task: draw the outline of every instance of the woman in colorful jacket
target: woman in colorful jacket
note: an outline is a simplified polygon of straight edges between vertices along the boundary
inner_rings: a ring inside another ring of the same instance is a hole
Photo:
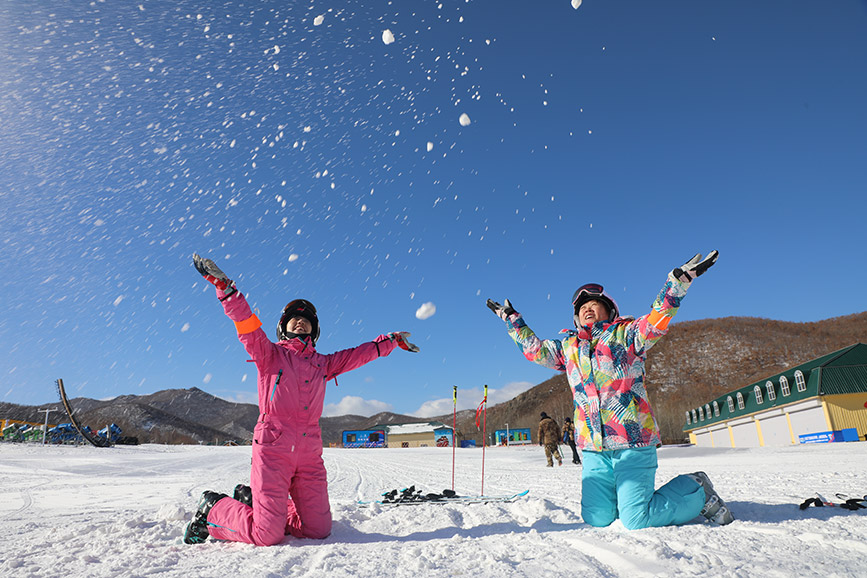
[[[644,385],[646,352],[664,335],[692,281],[715,263],[719,253],[713,251],[705,259],[699,254],[682,266],[673,270],[653,304],[650,313],[638,318],[621,317],[614,299],[598,284],[583,285],[573,296],[574,330],[564,330],[565,338],[561,340],[540,340],[506,299],[503,305],[488,299],[488,306],[507,323],[509,333],[527,359],[549,368],[565,372],[573,393],[576,442],[583,452],[582,487],[582,516],[589,525],[600,527],[608,526],[618,517],[627,529],[683,524],[701,514],[715,524],[729,524],[734,518],[703,472],[678,476],[654,492],[660,434]]]
[[[191,544],[204,542],[208,537],[264,545],[276,545],[288,534],[298,537],[321,539],[330,535],[332,524],[319,423],[323,409],[326,381],[390,353],[397,347],[417,353],[418,348],[407,341],[409,333],[389,333],[357,347],[325,355],[318,353],[315,348],[320,331],[316,310],[310,302],[302,299],[293,300],[284,308],[277,330],[277,344],[269,340],[245,298],[212,260],[194,254],[194,266],[204,278],[213,284],[226,314],[235,324],[239,339],[256,365],[260,416],[254,430],[250,489],[240,485],[235,489],[235,499],[216,492],[205,491],[200,499],[196,513],[185,531],[184,541]]]

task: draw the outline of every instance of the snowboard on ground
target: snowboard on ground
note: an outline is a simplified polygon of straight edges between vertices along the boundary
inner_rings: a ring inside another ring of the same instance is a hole
[[[453,490],[445,490],[441,493],[425,493],[416,489],[414,485],[400,490],[395,489],[383,493],[379,499],[370,501],[359,501],[357,505],[362,506],[381,505],[386,507],[427,504],[467,504],[501,502],[513,502],[529,493],[529,489],[518,493],[501,495],[483,495],[463,496],[457,495]]]

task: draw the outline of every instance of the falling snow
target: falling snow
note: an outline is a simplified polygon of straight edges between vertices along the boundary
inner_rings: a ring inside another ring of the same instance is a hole
[[[755,193],[749,186],[733,186],[713,175],[738,174],[744,183],[764,183],[766,175],[785,175],[793,211],[816,198],[792,183],[814,183],[802,158],[819,141],[840,182],[864,181],[843,166],[863,139],[860,88],[825,96],[825,83],[797,104],[789,102],[810,66],[829,79],[840,77],[836,55],[859,53],[861,40],[846,40],[845,30],[802,21],[812,35],[785,34],[786,27],[746,26],[730,6],[699,28],[684,24],[694,16],[660,4],[624,16],[604,3],[521,3],[509,8],[476,0],[452,3],[345,2],[332,5],[277,2],[197,4],[156,0],[146,3],[1,3],[0,18],[9,50],[0,51],[0,178],[0,244],[6,312],[0,322],[5,402],[41,404],[53,398],[53,380],[61,376],[83,396],[97,397],[201,385],[234,398],[248,365],[210,287],[190,265],[193,251],[212,258],[249,298],[270,336],[283,305],[296,295],[314,301],[324,322],[319,346],[326,352],[352,346],[388,331],[413,330],[423,351],[410,362],[398,356],[347,376],[348,385],[371,377],[365,396],[393,399],[391,372],[425,376],[401,401],[409,414],[443,382],[548,379],[548,373],[508,354],[508,342],[483,305],[486,297],[513,297],[547,336],[563,326],[558,304],[584,276],[586,267],[572,264],[578,251],[632,253],[635,240],[622,233],[659,211],[660,199],[688,195],[691,212],[717,215],[718,198],[754,205]],[[669,269],[724,236],[711,225],[661,230],[650,256],[629,267],[599,265],[597,277],[619,287],[647,284],[645,291],[618,295],[630,313],[640,313]],[[745,46],[778,46],[797,75],[747,99],[749,74],[766,54],[722,41],[756,33]],[[692,292],[677,319],[733,315],[725,300],[733,281],[710,280]],[[466,352],[448,347],[439,325],[472,324],[492,346],[493,367],[480,369]],[[786,163],[757,163],[728,157],[734,140],[784,155]],[[839,224],[808,250],[831,256],[858,223]],[[862,301],[858,290],[841,286],[838,297],[822,318],[852,313]],[[662,59],[634,30],[666,30],[674,58]],[[765,126],[825,126],[826,134],[796,133],[781,146]],[[753,104],[780,100],[773,119],[750,115]],[[789,255],[792,239],[765,239],[762,250]],[[787,310],[769,311],[758,295],[743,314],[787,316]],[[425,321],[414,315],[422,299],[438,303],[438,313]],[[748,212],[763,224],[779,217],[777,206]],[[721,252],[727,274],[739,278],[737,264]],[[702,102],[707,115],[683,121]],[[799,49],[822,50],[805,61]],[[683,57],[708,65],[692,68]],[[792,40],[813,37],[809,47]],[[712,103],[736,103],[719,111]],[[802,295],[794,283],[783,289]]]

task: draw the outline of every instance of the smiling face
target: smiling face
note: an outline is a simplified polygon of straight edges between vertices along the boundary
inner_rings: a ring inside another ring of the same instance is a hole
[[[310,321],[303,317],[297,316],[289,319],[286,324],[287,332],[300,335],[310,334],[312,330],[312,325]]]
[[[597,300],[589,300],[582,304],[578,311],[578,319],[581,326],[589,326],[601,321],[609,321],[610,312],[606,305],[602,302]]]

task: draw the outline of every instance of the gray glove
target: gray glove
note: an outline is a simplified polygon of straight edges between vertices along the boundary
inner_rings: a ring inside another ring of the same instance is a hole
[[[195,253],[193,254],[193,263],[198,272],[209,282],[225,293],[224,299],[237,292],[234,282],[228,278],[222,270],[217,266],[213,260],[202,257]]]
[[[490,299],[488,299],[485,304],[499,317],[504,321],[508,321],[508,317],[516,312],[512,305],[508,299],[504,299],[504,306]]]
[[[671,273],[672,277],[684,283],[690,283],[696,278],[706,272],[716,261],[718,257],[718,251],[714,250],[703,259],[700,253],[696,255],[682,266],[674,269]]]
[[[392,337],[392,339],[396,341],[398,346],[402,349],[415,353],[419,352],[420,350],[418,346],[408,341],[408,340],[411,335],[409,332],[395,332],[388,335]]]

